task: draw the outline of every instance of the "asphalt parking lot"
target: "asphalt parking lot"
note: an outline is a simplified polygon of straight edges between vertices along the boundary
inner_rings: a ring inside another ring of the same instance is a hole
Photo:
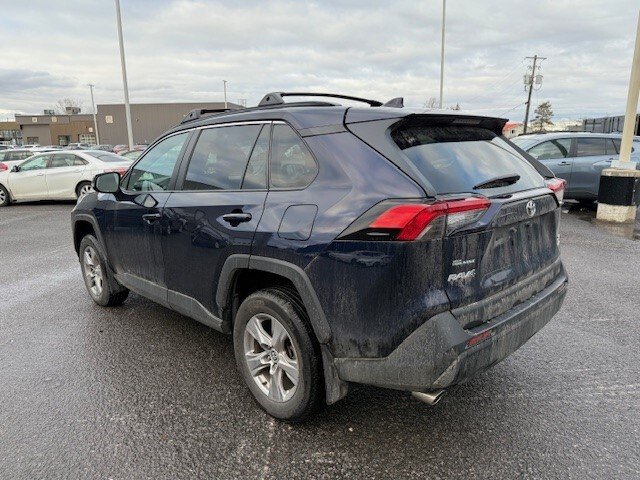
[[[423,406],[406,393],[365,387],[354,387],[348,397],[305,424],[293,426],[276,422],[257,408],[236,371],[230,338],[133,294],[121,308],[105,309],[96,306],[86,294],[71,241],[69,214],[73,204],[23,204],[0,209],[0,477],[5,478],[336,478],[640,478],[640,322],[640,242],[613,234],[589,221],[589,214],[564,214],[562,221],[562,253],[572,283],[564,307],[554,320],[517,353],[466,385],[455,387],[436,407]]]

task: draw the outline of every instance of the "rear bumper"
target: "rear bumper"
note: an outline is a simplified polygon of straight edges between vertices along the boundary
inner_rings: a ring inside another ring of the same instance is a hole
[[[386,358],[335,358],[335,364],[340,380],[402,390],[421,391],[444,388],[464,381],[495,364],[516,350],[545,325],[561,307],[567,290],[567,278],[563,268],[561,274],[543,290],[501,315],[473,329],[465,330],[450,312],[444,312],[431,318],[412,333]]]

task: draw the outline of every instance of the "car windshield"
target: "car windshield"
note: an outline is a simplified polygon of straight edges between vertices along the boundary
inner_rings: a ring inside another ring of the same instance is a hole
[[[113,153],[102,151],[87,151],[83,153],[85,153],[104,162],[111,163],[119,163],[126,162],[127,159]]]

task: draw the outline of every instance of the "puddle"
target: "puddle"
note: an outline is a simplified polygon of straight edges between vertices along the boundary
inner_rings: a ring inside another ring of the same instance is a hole
[[[586,206],[578,204],[569,203],[565,203],[562,210],[563,214],[569,214],[581,220],[586,221],[609,233],[619,237],[635,240],[640,240],[640,213],[635,223],[621,224],[601,221],[596,219],[597,206],[594,202],[593,206]]]

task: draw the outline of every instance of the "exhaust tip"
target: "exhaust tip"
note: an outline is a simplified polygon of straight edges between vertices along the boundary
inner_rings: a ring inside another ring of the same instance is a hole
[[[442,398],[445,394],[445,390],[441,389],[437,390],[425,392],[416,392],[418,391],[411,392],[412,396],[422,402],[432,406],[436,405]]]

